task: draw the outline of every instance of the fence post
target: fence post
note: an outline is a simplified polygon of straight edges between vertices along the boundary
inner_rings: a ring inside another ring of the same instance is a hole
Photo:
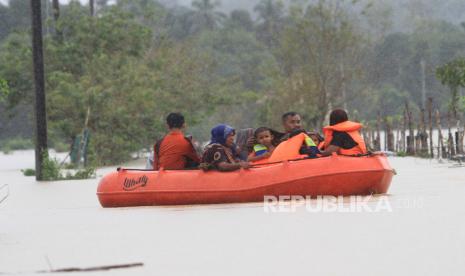
[[[429,134],[429,139],[430,157],[433,158],[434,158],[434,154],[433,139],[433,128],[432,123],[432,105],[433,101],[432,97],[429,97],[428,100],[428,106],[427,104],[428,112],[428,116]],[[438,151],[438,156],[439,154],[439,149]]]
[[[376,145],[376,150],[379,151],[381,150],[381,141],[380,126],[381,122],[380,113],[378,112],[377,118],[377,122],[376,126],[377,130]]]
[[[415,153],[415,137],[413,127],[412,118],[412,114],[409,108],[408,102],[406,102],[405,105],[406,112],[407,116],[407,120],[409,131],[409,135],[407,138],[407,154],[412,155],[416,154]]]
[[[449,158],[455,155],[454,139],[452,134],[451,127],[451,116],[450,112],[448,112],[447,117],[448,135],[447,145],[448,147],[448,156]]]

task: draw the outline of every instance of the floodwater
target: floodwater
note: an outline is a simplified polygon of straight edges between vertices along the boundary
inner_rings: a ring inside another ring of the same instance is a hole
[[[465,275],[465,168],[450,163],[411,158],[390,158],[391,164],[399,174],[393,179],[387,200],[391,209],[377,212],[310,212],[304,207],[298,207],[295,212],[266,212],[263,203],[166,207],[150,207],[101,209],[95,194],[98,178],[115,168],[99,169],[97,179],[38,183],[31,177],[24,177],[19,170],[33,166],[33,151],[23,151],[0,156],[0,187],[8,183],[9,197],[0,204],[0,274],[13,275],[36,275],[34,271],[75,267],[81,268],[142,262],[142,267],[85,273],[84,275]],[[371,198],[370,207],[380,199]],[[70,273],[55,273],[52,275],[65,275]]]

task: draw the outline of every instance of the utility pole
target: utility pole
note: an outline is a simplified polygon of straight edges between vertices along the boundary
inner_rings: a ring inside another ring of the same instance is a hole
[[[33,66],[34,75],[35,93],[34,101],[35,117],[35,156],[36,178],[38,181],[43,180],[42,167],[44,155],[48,153],[47,148],[47,130],[46,113],[44,72],[43,51],[42,29],[41,6],[41,0],[30,0],[31,7],[32,27],[32,34]]]

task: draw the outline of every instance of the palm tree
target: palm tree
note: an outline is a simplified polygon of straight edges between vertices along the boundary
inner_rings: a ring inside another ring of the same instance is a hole
[[[192,7],[196,10],[192,14],[192,29],[193,33],[200,31],[204,29],[208,30],[212,30],[216,29],[225,17],[223,13],[216,11],[216,8],[220,6],[220,2],[213,2],[210,0],[196,0],[192,2]]]

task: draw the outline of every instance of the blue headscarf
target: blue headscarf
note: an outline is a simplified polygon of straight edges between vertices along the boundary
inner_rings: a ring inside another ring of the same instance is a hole
[[[220,124],[211,129],[211,140],[210,144],[217,143],[222,144],[220,145],[226,146],[226,139],[230,134],[235,132],[235,131],[231,126],[223,124]]]

